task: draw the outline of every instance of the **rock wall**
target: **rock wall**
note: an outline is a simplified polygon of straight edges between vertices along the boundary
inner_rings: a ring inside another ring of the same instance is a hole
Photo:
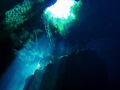
[[[88,50],[86,51],[76,52],[76,51],[72,53],[68,56],[61,58],[60,62],[52,63],[54,64],[49,64],[43,69],[36,70],[35,74],[31,76],[27,79],[26,80],[26,84],[24,88],[24,90],[107,90],[108,80],[107,71],[107,67],[105,61],[99,58],[96,52],[97,51],[92,51]]]

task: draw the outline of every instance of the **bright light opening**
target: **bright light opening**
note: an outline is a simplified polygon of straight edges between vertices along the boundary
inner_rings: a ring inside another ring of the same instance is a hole
[[[46,31],[49,31],[48,34],[50,31],[50,29],[49,23],[51,23],[50,25],[52,25],[56,28],[57,28],[59,34],[63,35],[61,36],[65,36],[65,35],[68,31],[68,29],[72,26],[74,21],[77,19],[77,15],[79,10],[79,8],[82,4],[82,1],[80,0],[77,2],[74,0],[57,0],[57,2],[53,5],[50,7],[49,7],[45,10],[43,15],[45,20],[44,21],[46,22],[44,22],[47,28]]]
[[[69,17],[67,16],[71,16],[73,17],[75,16],[71,13],[70,12],[70,7],[73,6],[75,1],[73,0],[57,0],[57,2],[53,5],[51,7],[47,8],[46,12],[50,11],[51,13],[52,15],[53,13],[53,17],[56,18],[62,18],[62,17],[66,19]]]

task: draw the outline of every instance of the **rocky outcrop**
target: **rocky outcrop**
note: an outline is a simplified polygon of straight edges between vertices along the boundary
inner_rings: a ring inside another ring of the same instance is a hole
[[[106,90],[107,88],[108,81],[107,72],[107,67],[105,61],[99,58],[96,52],[97,51],[93,51],[87,50],[88,51],[73,52],[68,56],[66,56],[60,59],[60,61],[52,64],[48,64],[47,66],[42,69],[41,68],[37,70],[36,71],[34,74],[26,79],[26,84],[23,90]]]

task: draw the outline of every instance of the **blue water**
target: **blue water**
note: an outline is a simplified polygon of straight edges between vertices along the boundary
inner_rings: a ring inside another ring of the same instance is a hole
[[[22,90],[25,84],[25,81],[27,77],[33,74],[36,69],[38,69],[38,65],[41,60],[42,62],[40,64],[39,68],[42,67],[43,67],[50,63],[50,61],[49,60],[52,55],[54,55],[53,53],[53,49],[56,56],[57,57],[59,57],[63,55],[69,55],[72,50],[72,48],[68,45],[63,45],[66,44],[62,41],[57,44],[56,47],[55,47],[53,43],[50,43],[49,39],[45,33],[44,36],[43,34],[40,38],[39,37],[37,41],[33,41],[36,43],[32,44],[32,42],[30,42],[26,43],[20,51],[18,51],[18,55],[17,53],[16,57],[12,63],[8,68],[4,74],[3,75],[3,76],[0,81],[0,90]],[[53,61],[56,62],[58,61]]]

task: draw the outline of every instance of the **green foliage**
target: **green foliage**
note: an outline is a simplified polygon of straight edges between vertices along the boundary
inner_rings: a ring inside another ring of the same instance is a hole
[[[6,12],[5,15],[6,16],[5,19],[4,23],[7,27],[7,29],[12,28],[17,28],[17,26],[23,23],[25,22],[23,21],[25,21],[29,18],[27,17],[26,16],[26,15],[31,8],[33,4],[34,3],[28,0],[24,0],[23,2],[17,5],[12,9]]]

